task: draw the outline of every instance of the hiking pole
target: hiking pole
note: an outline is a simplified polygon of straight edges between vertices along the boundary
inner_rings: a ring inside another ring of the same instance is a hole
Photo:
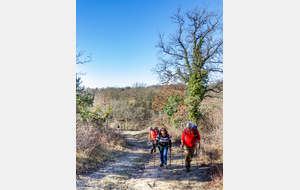
[[[197,146],[195,147],[196,149],[196,165],[198,171],[198,161],[197,156],[198,158],[198,153]]]
[[[156,152],[155,152],[152,154],[153,158],[153,163],[155,166],[155,158]],[[155,148],[155,143],[154,146]],[[152,146],[153,148],[153,145]],[[153,151],[154,151],[154,150],[153,149]]]
[[[155,152],[154,154],[151,150],[151,155],[153,156],[154,166],[155,164]],[[152,149],[154,152],[155,149],[154,150],[153,147],[154,144],[154,147],[155,148],[155,145],[156,144],[150,143],[152,145]]]
[[[200,142],[199,140],[199,160],[201,160],[200,157],[201,155]],[[199,168],[199,163],[198,166]]]
[[[155,150],[155,152],[154,163],[155,161],[154,165],[156,162],[156,158],[157,152]],[[157,147],[155,144],[155,149]]]
[[[170,167],[171,165],[171,147],[170,149]]]
[[[182,152],[181,150],[182,154],[182,158],[183,156],[183,145],[182,148]],[[182,159],[182,169],[183,167],[183,157]]]

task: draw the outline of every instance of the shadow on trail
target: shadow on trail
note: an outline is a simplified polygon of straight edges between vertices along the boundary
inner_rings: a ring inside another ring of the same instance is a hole
[[[158,172],[164,173],[158,177],[160,178],[158,178],[151,176],[142,176],[145,178],[162,181],[180,181],[184,180],[193,181],[204,182],[208,182],[212,181],[212,172],[211,165],[207,165],[207,167],[203,167],[191,166],[190,171],[191,172],[186,172],[185,167],[186,166],[182,167],[181,165],[168,165],[168,169],[167,170],[162,167],[159,166],[160,162],[156,167],[157,167],[157,172]]]
[[[170,165],[168,156],[168,169],[159,166],[161,161],[159,152],[156,152],[155,166],[152,166],[155,172],[157,172],[160,174],[158,178],[151,175],[147,176],[143,175],[145,168],[145,163],[150,163],[154,164],[154,160],[152,155],[148,153],[131,153],[126,155],[127,159],[132,161],[128,162],[119,162],[119,158],[115,158],[115,162],[108,162],[105,166],[106,170],[99,170],[97,175],[90,177],[93,178],[97,176],[97,179],[102,178],[109,174],[118,178],[127,180],[132,179],[146,179],[164,181],[179,181],[183,180],[203,182],[208,182],[212,180],[212,174],[214,174],[213,168],[214,168],[211,164],[198,166],[196,164],[195,158],[193,158],[191,165],[190,172],[186,172],[185,168],[185,164],[182,155],[172,155],[172,161],[177,160],[177,165],[173,163]],[[223,168],[223,164],[216,164],[219,168]],[[180,160],[180,164],[178,164],[178,160]],[[109,168],[113,168],[110,170]]]

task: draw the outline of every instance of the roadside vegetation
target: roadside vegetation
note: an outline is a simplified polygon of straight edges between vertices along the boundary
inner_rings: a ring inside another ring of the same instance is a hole
[[[168,37],[169,41],[165,41],[164,34],[159,34],[159,40],[157,46],[159,50],[159,62],[152,71],[160,77],[160,85],[149,86],[146,84],[137,82],[131,86],[116,88],[116,87],[96,89],[85,88],[80,86],[80,78],[77,78],[76,105],[77,122],[76,127],[76,165],[77,171],[91,170],[104,160],[109,159],[112,154],[112,150],[118,146],[126,146],[125,137],[116,130],[119,124],[121,130],[141,130],[151,126],[166,127],[175,144],[179,141],[188,121],[197,125],[201,138],[201,147],[198,153],[200,167],[209,167],[211,171],[206,174],[211,180],[211,188],[223,188],[223,81],[222,77],[223,71],[223,33],[222,13],[207,11],[206,6],[182,13],[180,7],[171,19],[177,26],[176,32]],[[79,59],[83,52],[78,52]],[[85,58],[85,62],[91,61]]]
[[[113,109],[110,105],[102,101],[102,104],[94,104],[95,99],[93,95],[86,90],[84,86],[80,86],[82,82],[80,77],[76,75],[76,175],[92,172],[102,165],[100,164],[114,156],[114,150],[126,145],[125,137],[120,133],[112,129],[105,126],[105,121],[106,122]],[[82,57],[84,52],[81,51],[76,53],[76,64],[81,64],[86,63],[91,61],[91,59],[88,55],[82,62]]]
[[[116,126],[120,125],[122,130],[141,130],[151,126],[166,127],[172,137],[174,145],[179,142],[183,131],[186,127],[186,124],[191,121],[189,117],[189,112],[188,108],[185,104],[187,96],[187,86],[183,84],[176,84],[178,85],[137,86],[122,88],[88,89],[89,92],[95,94],[94,106],[101,105],[105,102],[111,106],[113,110],[109,116],[107,122],[103,128],[114,129],[111,131],[116,131]],[[213,84],[215,89],[220,91],[220,93],[211,92],[209,97],[205,98],[201,103],[198,111],[202,117],[195,123],[198,127],[201,137],[201,149],[198,154],[199,160],[199,166],[210,167],[210,172],[206,174],[212,181],[212,185],[216,187],[223,184],[223,96],[223,81]],[[151,94],[151,99],[147,94]],[[175,98],[179,96],[183,98]],[[148,105],[151,101],[151,106]]]

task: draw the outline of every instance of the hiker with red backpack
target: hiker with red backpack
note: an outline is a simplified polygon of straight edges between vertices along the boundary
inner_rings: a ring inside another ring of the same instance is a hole
[[[181,141],[181,148],[185,147],[185,161],[186,171],[189,172],[190,170],[190,164],[192,160],[192,158],[196,148],[196,146],[200,141],[200,135],[198,129],[194,128],[192,123],[190,122],[188,123],[187,124],[187,128],[184,129],[182,134]]]
[[[151,152],[152,155],[153,151],[156,152],[155,140],[157,137],[157,131],[150,126],[149,129],[150,129],[149,134],[149,142],[148,142],[149,144],[151,140],[152,147]]]
[[[156,142],[158,145],[158,146],[160,153],[161,163],[160,167],[165,167],[165,169],[168,169],[167,164],[167,155],[168,149],[169,147],[171,152],[171,136],[170,136],[165,128],[161,128],[161,129],[158,135],[157,134]]]

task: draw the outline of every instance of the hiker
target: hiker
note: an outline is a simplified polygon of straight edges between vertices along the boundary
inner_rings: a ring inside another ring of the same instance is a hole
[[[165,169],[168,169],[167,164],[167,152],[169,147],[171,152],[171,136],[170,136],[165,128],[161,128],[160,132],[157,137],[156,140],[157,143],[158,141],[158,146],[160,153],[161,163],[160,167],[165,167]]]
[[[196,145],[200,142],[200,135],[197,129],[194,128],[192,123],[190,122],[188,123],[187,124],[187,128],[184,129],[182,134],[181,141],[181,149],[184,145],[185,149],[185,161],[186,171],[189,172],[190,170],[190,164],[192,160],[193,154],[194,154]]]
[[[155,129],[157,132],[157,134],[159,134],[159,130],[157,126],[156,125]]]
[[[149,135],[149,142],[147,143],[150,143],[150,140],[152,145],[151,154],[154,152],[152,151],[156,152],[155,139],[157,138],[157,134],[156,130],[154,130],[150,125],[149,130],[150,128]]]
[[[120,126],[118,124],[117,129],[118,133],[119,131]]]

